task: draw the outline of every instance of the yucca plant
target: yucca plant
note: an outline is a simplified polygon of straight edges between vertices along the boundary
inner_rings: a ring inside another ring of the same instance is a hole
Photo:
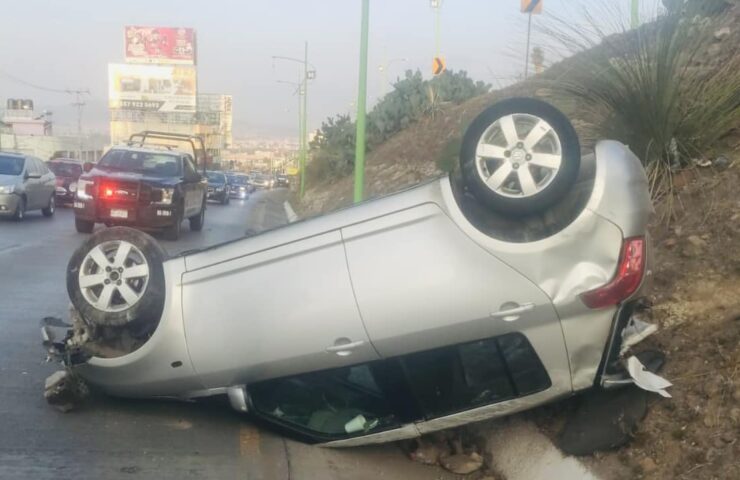
[[[605,28],[602,14],[600,21],[586,14],[586,28],[553,18],[544,31],[572,53],[580,52],[562,63],[559,68],[562,73],[552,86],[555,91],[578,102],[581,113],[598,126],[600,136],[624,141],[641,158],[648,172],[653,195],[657,198],[672,192],[672,175],[676,170],[704,157],[719,140],[740,125],[740,59],[736,45],[729,44],[722,48],[735,49],[735,53],[727,55],[722,63],[707,61],[707,51],[715,30],[712,20],[702,15],[701,2],[688,2],[680,9],[675,9],[634,30],[630,30],[621,20],[620,12],[612,9],[607,15],[612,21]]]

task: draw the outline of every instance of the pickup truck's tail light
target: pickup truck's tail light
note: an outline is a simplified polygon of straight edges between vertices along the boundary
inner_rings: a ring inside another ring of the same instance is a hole
[[[632,237],[624,240],[616,275],[610,282],[603,286],[579,295],[585,305],[593,309],[602,308],[618,304],[632,295],[639,288],[645,269],[646,258],[644,237]]]
[[[82,200],[91,200],[94,196],[94,192],[95,186],[94,182],[89,180],[79,179],[76,186],[77,193],[77,197]]]

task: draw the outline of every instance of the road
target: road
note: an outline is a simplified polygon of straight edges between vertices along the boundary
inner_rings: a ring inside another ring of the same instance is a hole
[[[132,401],[94,395],[81,410],[63,414],[50,407],[43,398],[44,379],[59,367],[44,363],[44,353],[40,344],[39,321],[44,316],[65,317],[69,302],[65,284],[65,266],[72,252],[88,236],[74,232],[72,210],[60,208],[51,220],[31,211],[23,223],[0,221],[0,479],[175,479],[200,478],[227,479],[415,479],[458,478],[437,469],[408,461],[396,445],[336,450],[309,446],[291,441],[254,426],[246,416],[237,414],[221,403],[197,404],[157,401]],[[285,223],[284,201],[287,194],[284,190],[257,193],[247,201],[234,201],[228,206],[209,204],[204,232],[190,232],[184,224],[182,239],[177,242],[159,241],[171,253],[214,244]]]

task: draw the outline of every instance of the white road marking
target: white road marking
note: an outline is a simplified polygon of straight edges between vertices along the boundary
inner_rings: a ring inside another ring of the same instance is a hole
[[[296,221],[298,217],[289,202],[290,201],[285,201],[284,203],[284,207],[288,221],[288,223],[292,223]]]

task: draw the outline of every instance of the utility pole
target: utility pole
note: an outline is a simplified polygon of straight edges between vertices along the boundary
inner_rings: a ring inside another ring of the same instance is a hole
[[[307,84],[309,75],[308,72],[308,44],[306,40],[304,47],[304,60],[303,65],[304,69],[303,82],[303,107],[302,111],[303,127],[301,136],[302,140],[302,148],[299,168],[300,170],[300,189],[299,194],[302,199],[305,191],[305,172],[308,150],[307,127]]]
[[[364,197],[364,171],[366,147],[365,145],[366,125],[367,76],[368,31],[369,4],[369,0],[362,0],[361,29],[359,79],[356,126],[355,178],[354,189],[354,202],[358,203],[362,201]]]
[[[299,99],[299,106],[302,104],[302,109],[299,109],[299,114],[301,118],[299,129],[299,144],[300,152],[299,156],[300,182],[300,188],[299,193],[302,198],[305,190],[305,166],[307,158],[308,143],[307,138],[307,90],[308,80],[313,80],[316,74],[316,70],[314,66],[308,62],[308,43],[305,41],[303,60],[291,57],[277,56],[272,56],[273,61],[278,60],[285,60],[295,62],[303,65],[302,79],[299,85],[299,95],[302,95],[302,103]],[[285,84],[291,82],[281,82]]]
[[[82,118],[84,106],[86,105],[82,98],[85,94],[90,94],[89,90],[85,89],[86,90],[66,90],[66,93],[70,94],[75,96],[75,100],[72,104],[77,110],[77,125],[78,147],[78,160],[82,159],[83,144],[82,123]]]

